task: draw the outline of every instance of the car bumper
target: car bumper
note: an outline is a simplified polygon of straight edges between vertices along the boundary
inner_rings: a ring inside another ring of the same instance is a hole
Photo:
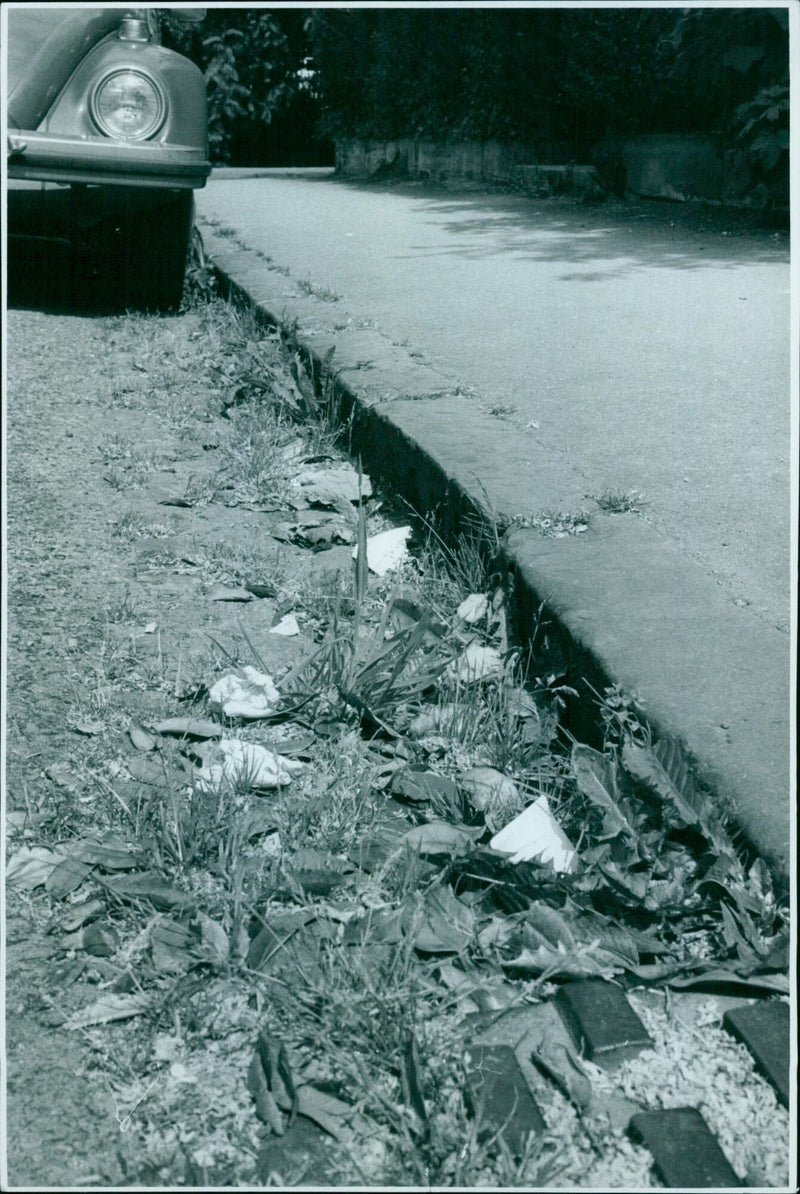
[[[31,132],[15,132],[9,139],[8,178],[71,184],[75,183],[175,189],[199,188],[204,186],[211,167],[202,148],[145,144],[125,144]]]

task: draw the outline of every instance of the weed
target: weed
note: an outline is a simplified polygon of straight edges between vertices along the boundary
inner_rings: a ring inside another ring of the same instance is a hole
[[[650,505],[643,492],[633,489],[627,491],[607,489],[593,499],[601,510],[607,514],[630,513],[640,514]]]
[[[305,280],[298,280],[296,284],[301,292],[305,294],[319,299],[322,301],[333,303],[340,301],[342,296],[331,289],[311,282],[310,278]]]
[[[545,537],[561,538],[586,532],[589,527],[591,516],[586,510],[562,511],[547,509],[535,515],[515,516],[512,520],[512,526],[535,529]]]

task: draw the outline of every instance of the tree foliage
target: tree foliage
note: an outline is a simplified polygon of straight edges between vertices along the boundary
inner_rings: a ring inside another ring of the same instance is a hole
[[[778,134],[777,145],[784,141],[781,99],[771,88],[788,86],[788,34],[785,10],[756,9],[486,8],[475,9],[319,9],[313,20],[313,42],[326,130],[330,135],[387,138],[411,136],[517,139],[544,147],[560,146],[568,155],[580,152],[606,133],[661,132],[700,132]],[[769,162],[775,147],[753,137],[752,146]]]
[[[269,124],[280,111],[288,106],[305,84],[299,72],[308,53],[309,13],[294,9],[281,10],[237,9],[208,9],[202,22],[190,28],[170,18],[169,10],[165,10],[163,22],[164,43],[190,57],[203,71],[207,87],[210,151],[213,162],[230,161],[233,144],[252,130]]]

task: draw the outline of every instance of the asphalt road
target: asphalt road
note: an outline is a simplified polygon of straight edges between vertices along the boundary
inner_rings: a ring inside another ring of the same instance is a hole
[[[411,186],[381,188],[344,182],[317,172],[214,178],[197,197],[199,212],[237,230],[242,240],[311,284],[340,294],[342,307],[460,381],[506,428],[510,440],[531,437],[531,447],[562,463],[546,503],[558,511],[611,491],[642,491],[648,502],[643,517],[769,626],[788,631],[790,580],[790,275],[787,235],[759,231],[727,233],[718,220],[687,222],[685,209],[650,206],[591,208],[505,195],[448,194]],[[520,513],[537,513],[526,499],[530,481],[521,471],[518,481]],[[503,457],[486,456],[486,473],[503,468]]]

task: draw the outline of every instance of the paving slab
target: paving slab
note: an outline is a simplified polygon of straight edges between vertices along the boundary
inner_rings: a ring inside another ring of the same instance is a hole
[[[630,1126],[631,1135],[646,1146],[653,1155],[657,1174],[667,1187],[673,1189],[720,1188],[739,1187],[741,1183],[699,1111],[686,1107],[639,1113],[632,1118]]]
[[[778,999],[751,1005],[744,1005],[727,1011],[723,1019],[723,1025],[738,1040],[745,1044],[753,1057],[758,1070],[772,1085],[781,1104],[788,1109],[791,1073],[791,1033],[789,1005]]]
[[[683,240],[627,222],[503,199],[471,200],[375,192],[314,177],[221,180],[198,197],[201,211],[236,229],[237,243],[204,226],[210,262],[272,320],[292,327],[318,362],[335,345],[334,367],[351,408],[353,446],[369,469],[456,535],[474,513],[491,511],[501,525],[523,520],[505,539],[506,558],[516,574],[520,628],[532,629],[541,601],[571,673],[598,684],[619,683],[643,702],[655,733],[679,737],[695,761],[698,777],[713,790],[747,839],[782,877],[788,875],[790,848],[789,682],[788,341],[781,323],[789,281],[780,244],[754,249],[694,235]],[[649,480],[659,508],[637,514],[602,514],[594,501],[605,482]],[[540,533],[534,522],[544,510],[578,511],[589,507],[589,531],[555,540]],[[254,187],[268,188],[269,202],[253,204]],[[269,266],[267,253],[295,276],[288,278]],[[762,393],[758,418],[752,417],[752,392]]]

